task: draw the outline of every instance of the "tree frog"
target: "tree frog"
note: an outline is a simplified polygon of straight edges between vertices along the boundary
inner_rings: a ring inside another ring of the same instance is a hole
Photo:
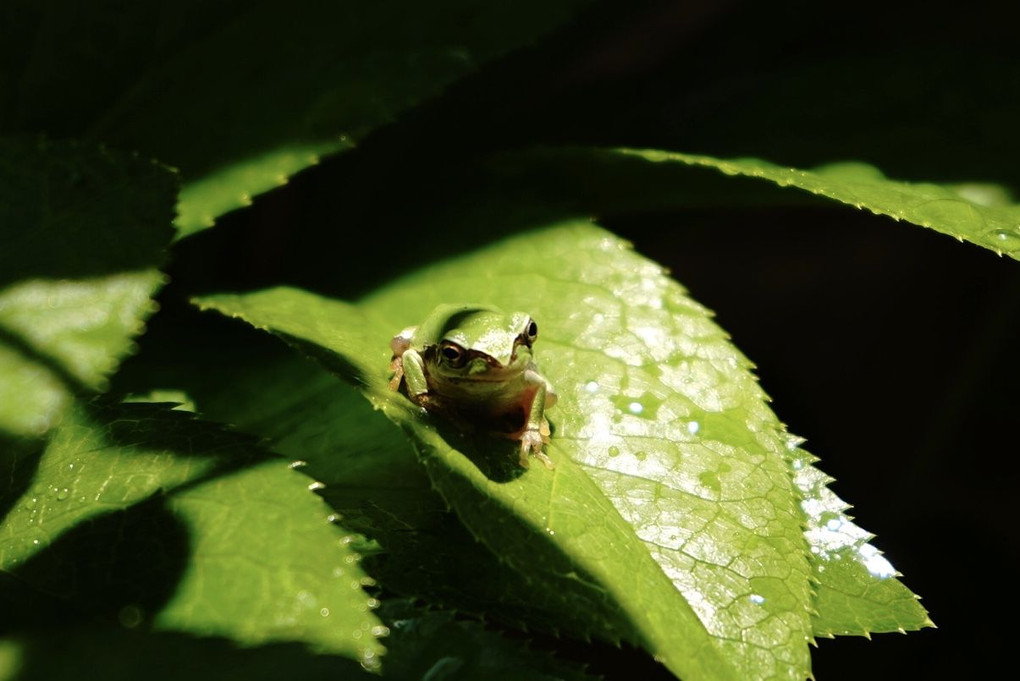
[[[520,442],[520,466],[528,467],[530,453],[551,469],[554,463],[542,452],[542,445],[549,442],[550,429],[544,412],[555,404],[557,396],[551,384],[539,371],[533,360],[532,347],[538,335],[537,323],[525,312],[508,313],[491,306],[443,304],[432,311],[420,325],[404,329],[392,339],[391,389],[397,390],[404,384],[409,399],[428,411],[439,414],[466,430],[482,430],[491,434]]]

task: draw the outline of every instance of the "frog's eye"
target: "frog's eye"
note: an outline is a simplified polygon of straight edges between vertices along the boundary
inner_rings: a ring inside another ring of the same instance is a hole
[[[530,345],[537,337],[538,333],[538,329],[537,324],[534,320],[530,320],[525,332],[527,340]]]
[[[440,353],[446,364],[454,368],[462,367],[466,359],[466,352],[459,346],[452,343],[444,343],[440,349]]]

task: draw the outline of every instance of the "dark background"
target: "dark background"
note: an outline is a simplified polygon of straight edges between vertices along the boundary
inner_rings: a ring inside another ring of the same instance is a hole
[[[604,2],[542,43],[503,59],[364,141],[357,150],[314,169],[179,249],[178,262],[186,269],[189,255],[223,249],[216,270],[223,280],[254,286],[285,281],[337,293],[330,271],[370,287],[415,265],[416,252],[397,247],[366,264],[362,247],[415,228],[417,211],[451,193],[477,190],[467,166],[493,152],[535,145],[624,145],[732,156],[754,156],[801,167],[848,159],[870,162],[896,179],[944,182],[985,181],[1020,190],[1020,54],[1014,33],[1018,17],[988,6],[920,6],[729,2],[643,2],[627,7]],[[1016,343],[1020,336],[1020,264],[928,230],[823,202],[779,202],[761,208],[743,207],[737,201],[697,209],[667,208],[647,212],[605,211],[599,222],[633,241],[637,250],[667,266],[695,298],[715,311],[737,346],[751,358],[780,418],[807,441],[861,526],[869,530],[938,624],[937,630],[820,641],[813,664],[817,679],[973,677],[1000,655],[1009,633],[998,622],[1012,605],[1016,567],[1015,510],[1017,395]],[[669,678],[641,653],[580,646],[572,653],[611,678]],[[305,256],[312,224],[322,245],[322,262],[309,264]],[[447,251],[465,249],[492,234],[450,238]],[[174,276],[202,280],[207,262]],[[234,235],[249,234],[250,251],[238,254]],[[548,641],[550,648],[571,650],[571,643]],[[392,206],[395,185],[405,198]]]

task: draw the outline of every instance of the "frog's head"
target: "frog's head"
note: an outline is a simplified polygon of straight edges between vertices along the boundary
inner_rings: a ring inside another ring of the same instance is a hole
[[[512,375],[522,373],[532,360],[531,347],[537,336],[537,325],[527,313],[517,312],[508,314],[494,307],[444,305],[436,309],[416,332],[429,347],[426,358],[431,370],[441,376],[482,381],[501,381]]]

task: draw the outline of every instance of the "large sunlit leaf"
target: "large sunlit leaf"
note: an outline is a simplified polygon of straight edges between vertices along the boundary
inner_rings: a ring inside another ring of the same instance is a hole
[[[16,436],[39,435],[48,429],[71,393],[103,390],[108,377],[132,347],[132,340],[155,307],[151,297],[164,279],[157,269],[170,238],[176,182],[172,172],[150,161],[87,146],[31,139],[4,139],[0,141],[0,291],[0,432]]]
[[[239,643],[298,642],[318,651],[346,656],[375,667],[382,647],[376,640],[386,629],[371,611],[372,601],[362,589],[367,579],[350,544],[351,539],[329,521],[329,509],[312,491],[317,485],[279,458],[266,456],[252,438],[231,433],[160,405],[133,404],[70,409],[37,460],[22,459],[21,466],[35,465],[30,484],[22,490],[3,477],[0,497],[11,510],[0,524],[0,573],[14,579],[2,589],[5,602],[29,592],[57,601],[59,611],[120,620],[125,626],[227,637]],[[11,621],[45,616],[46,609],[30,600]]]
[[[682,676],[711,678],[727,672],[724,666],[692,668],[691,648],[676,647],[680,631],[686,644],[705,627],[718,647],[744,675],[800,678],[807,674],[811,597],[807,545],[802,534],[799,495],[792,486],[782,427],[767,409],[743,359],[697,305],[656,266],[631,253],[622,243],[592,226],[576,224],[500,244],[480,254],[421,272],[364,302],[363,311],[286,288],[245,296],[205,297],[201,303],[289,337],[342,375],[365,387],[373,400],[414,435],[433,481],[475,534],[517,569],[538,576],[543,570],[534,548],[540,539],[558,548],[612,594],[647,648]],[[471,300],[530,310],[543,327],[539,360],[562,397],[551,417],[556,429],[550,451],[559,464],[552,474],[537,468],[517,477],[507,447],[444,439],[443,433],[385,390],[386,336],[425,315],[437,302],[464,299],[462,291],[471,291]],[[616,554],[593,558],[586,540],[618,513],[628,522],[618,539],[599,538],[604,548],[630,535],[628,554],[652,558],[673,583],[667,591],[635,576],[634,565],[626,566],[628,588],[621,592]],[[693,626],[668,599],[679,594],[699,614],[701,626]],[[607,516],[599,500],[610,499],[616,512]],[[532,536],[519,535],[521,522]]]
[[[720,208],[773,205],[779,202],[820,203],[824,200],[807,194],[797,195],[753,179],[718,175],[683,163],[651,163],[642,156],[592,148],[536,149],[499,155],[487,167],[503,188],[510,186],[530,197],[536,194],[568,214],[624,214],[643,209],[706,207]],[[796,446],[796,438],[789,437],[793,474],[800,491],[816,584],[815,610],[813,629],[816,636],[865,635],[875,632],[914,630],[931,625],[931,621],[913,593],[891,575],[898,574],[870,542],[871,534],[853,524],[845,512],[849,506],[826,488],[831,479],[812,466],[814,458]],[[1008,198],[995,186],[963,185],[954,189],[979,198],[987,205],[1007,206]]]
[[[728,175],[737,175],[767,180],[783,187],[792,187],[878,214],[920,225],[1020,260],[1020,205],[1005,202],[999,188],[982,185],[940,185],[927,183],[898,181],[887,178],[877,168],[864,163],[850,162],[834,163],[810,170],[782,167],[757,159],[741,159],[725,160],[704,156],[654,150],[620,149],[605,153],[636,156],[653,163],[676,164],[712,168]]]

